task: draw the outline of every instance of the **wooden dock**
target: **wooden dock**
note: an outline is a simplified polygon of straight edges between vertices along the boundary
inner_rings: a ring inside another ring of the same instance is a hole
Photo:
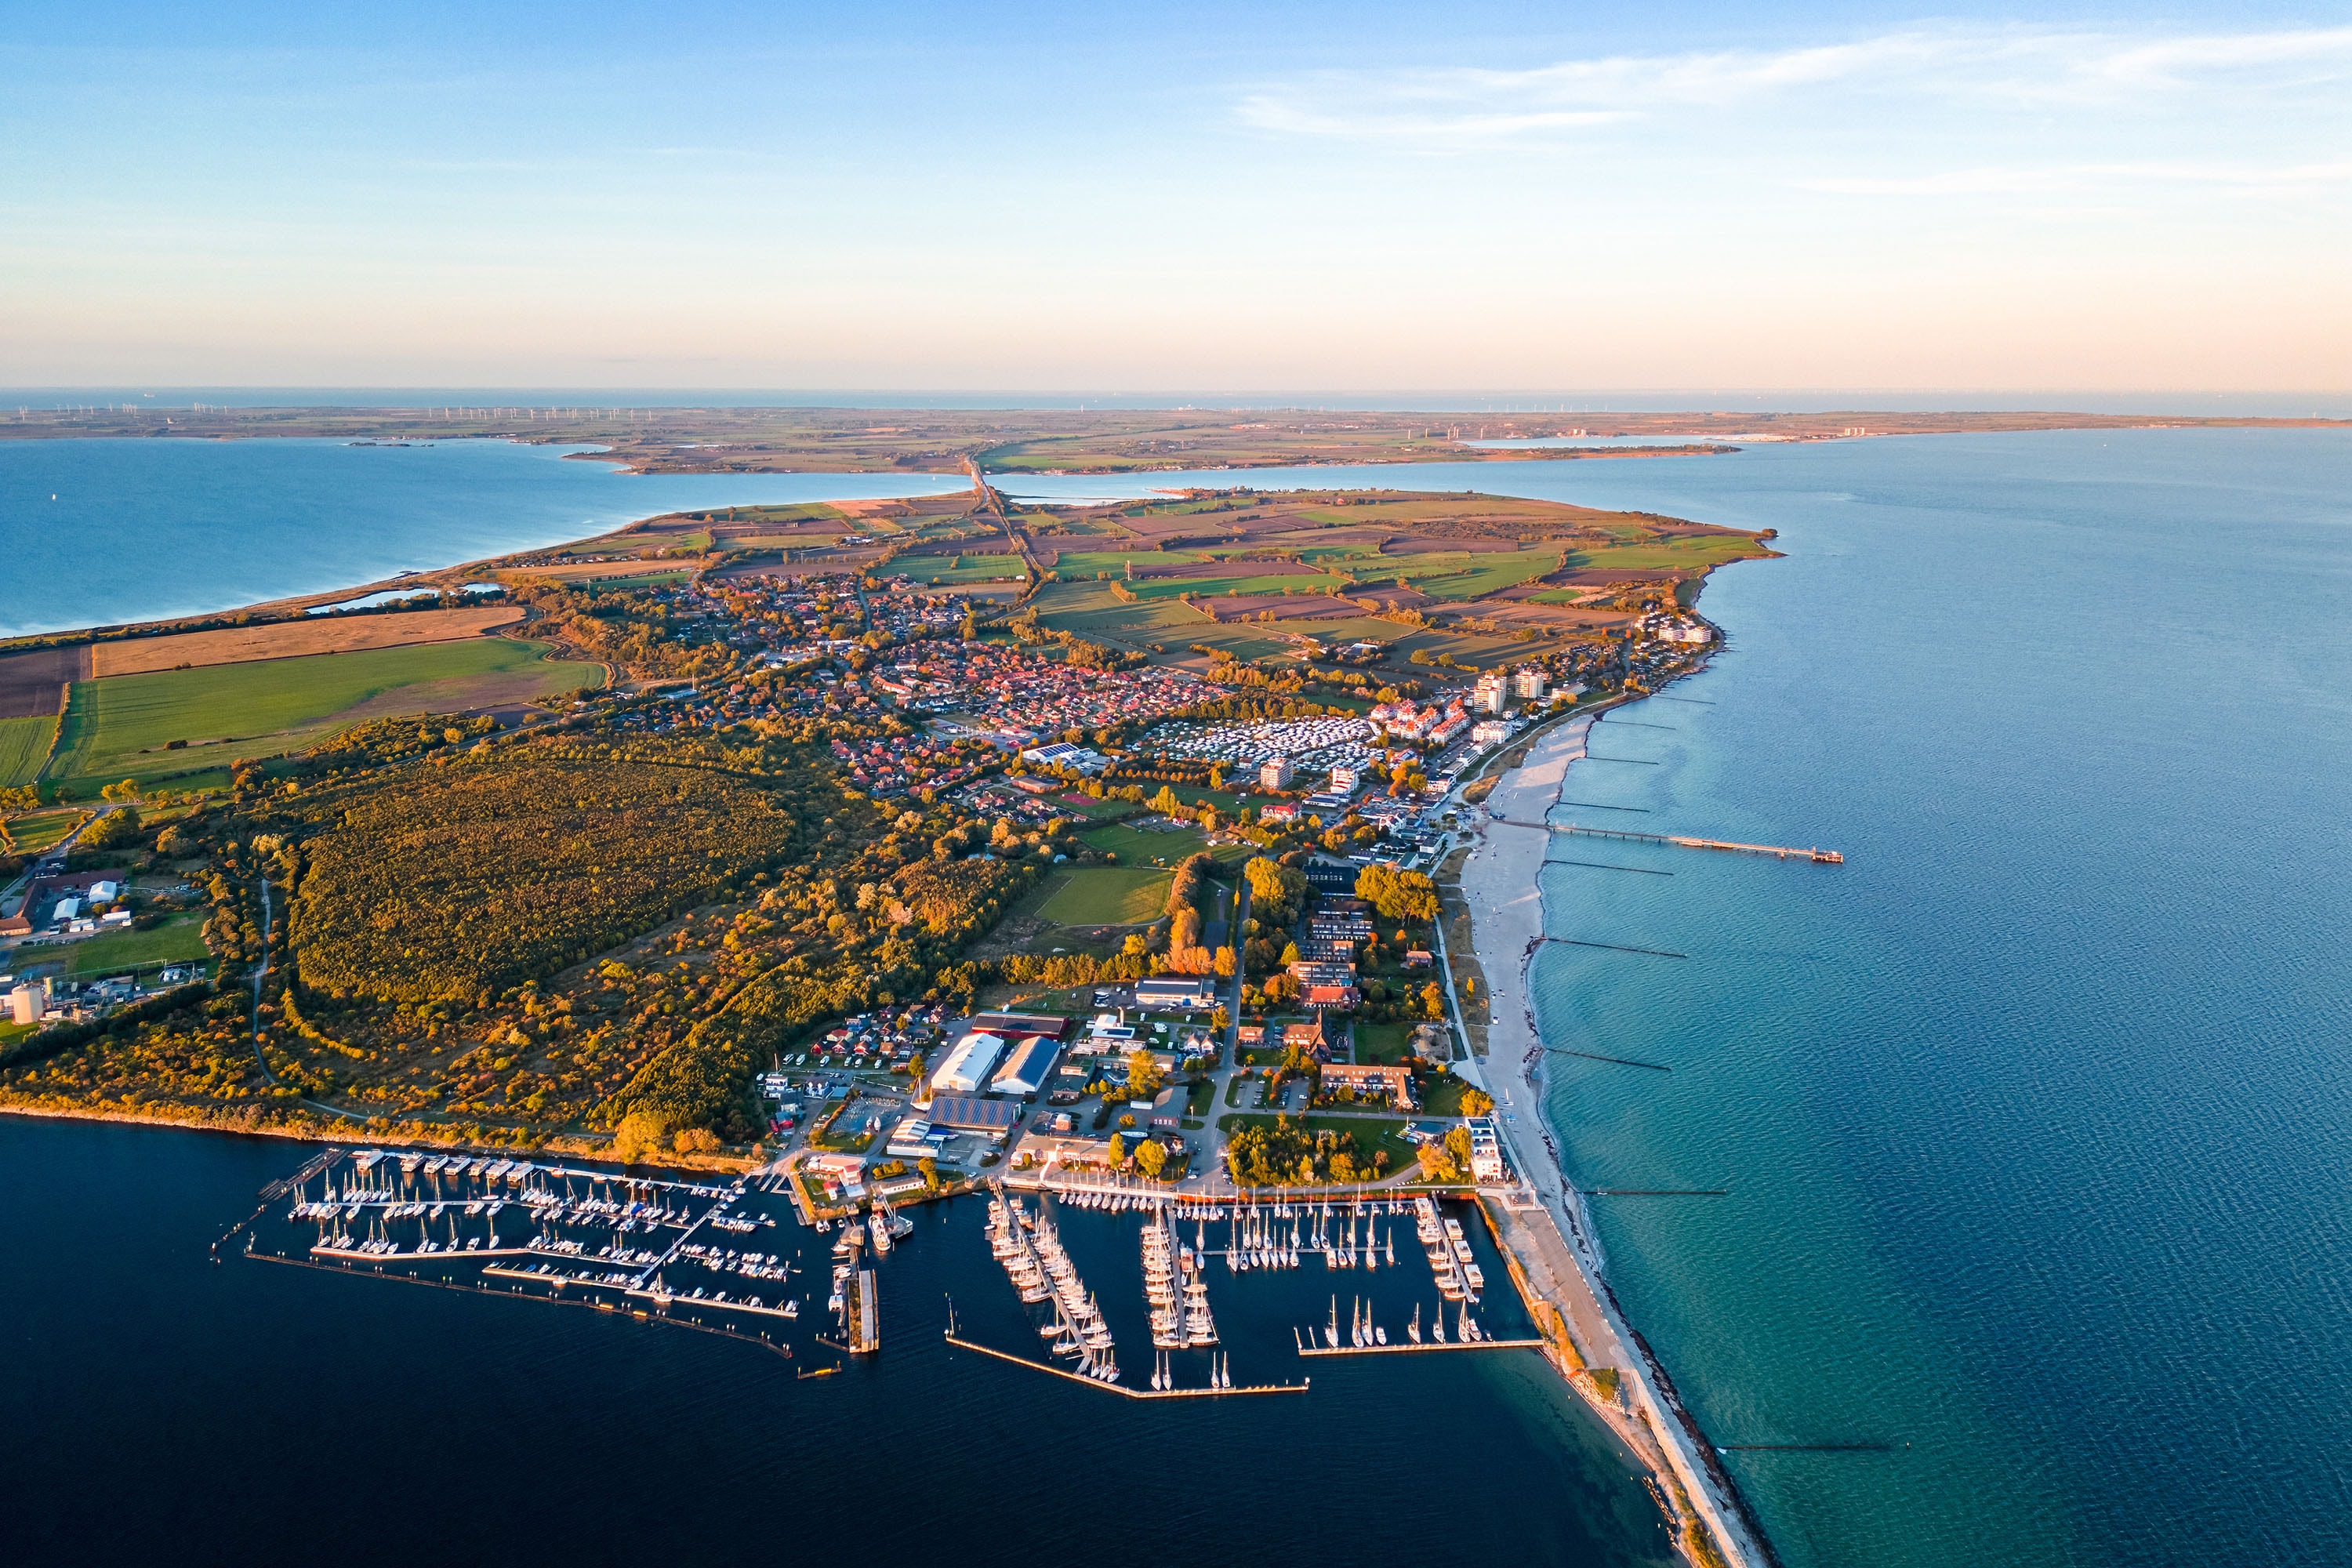
[[[1540,1338],[1502,1340],[1483,1338],[1468,1342],[1457,1341],[1379,1344],[1319,1347],[1302,1344],[1297,1353],[1306,1357],[1350,1356],[1374,1354],[1523,1349],[1545,1350],[1548,1342]]]
[[[1288,1384],[1223,1388],[1140,1390],[1082,1375],[968,1341],[949,1331],[944,1337],[948,1344],[1131,1399],[1150,1400],[1225,1397],[1242,1395],[1307,1393],[1311,1379],[1296,1385]]]
[[[854,1286],[848,1305],[847,1326],[851,1338],[846,1349],[851,1354],[868,1354],[878,1351],[880,1340],[878,1323],[878,1291],[875,1269],[860,1268],[853,1276]]]

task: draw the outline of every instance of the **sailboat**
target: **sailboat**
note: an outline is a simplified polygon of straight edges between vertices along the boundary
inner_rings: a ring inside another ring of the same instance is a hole
[[[1410,1342],[1416,1344],[1423,1342],[1423,1332],[1421,1325],[1421,1310],[1417,1302],[1407,1330]]]

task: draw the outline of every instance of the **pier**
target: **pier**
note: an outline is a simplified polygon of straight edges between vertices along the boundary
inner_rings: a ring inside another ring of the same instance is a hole
[[[1767,856],[1782,859],[1802,859],[1822,864],[1843,864],[1843,852],[1814,847],[1794,847],[1716,840],[1687,836],[1654,834],[1630,830],[1586,826],[1579,825],[1528,822],[1492,815],[1489,820],[1507,826],[1544,830],[1552,833]],[[1625,759],[1588,759],[1619,762]],[[1599,809],[1626,809],[1609,807],[1595,807]]]
[[[1409,1342],[1358,1345],[1350,1344],[1319,1347],[1300,1343],[1296,1353],[1307,1357],[1330,1357],[1452,1352],[1528,1349],[1541,1351],[1548,1349],[1548,1342],[1540,1338],[1500,1340],[1483,1338],[1467,1342],[1449,1340],[1442,1342]]]
[[[1308,1383],[1218,1388],[1139,1390],[1035,1362],[963,1339],[950,1330],[943,1337],[950,1345],[1131,1399],[1146,1400],[1230,1397],[1242,1395],[1308,1393]]]

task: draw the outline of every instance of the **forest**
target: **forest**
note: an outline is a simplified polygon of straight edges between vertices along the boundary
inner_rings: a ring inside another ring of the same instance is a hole
[[[762,1130],[748,1079],[779,1051],[840,1013],[905,1005],[976,984],[960,950],[1035,878],[1037,861],[979,858],[989,826],[948,805],[881,805],[846,788],[828,747],[853,727],[824,721],[770,733],[657,739],[584,726],[549,736],[504,736],[485,722],[416,716],[361,727],[291,766],[241,766],[229,805],[168,826],[172,854],[202,859],[220,990],[75,1036],[55,1029],[15,1043],[0,1060],[0,1101],[213,1124],[323,1131],[362,1124],[373,1135],[591,1149],[625,1119],[692,1148],[753,1142]],[[250,974],[270,961],[254,1011]]]

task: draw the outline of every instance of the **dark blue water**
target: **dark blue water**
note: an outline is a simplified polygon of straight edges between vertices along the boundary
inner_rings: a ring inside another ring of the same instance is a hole
[[[969,482],[949,475],[625,475],[606,463],[566,458],[583,447],[463,440],[409,447],[360,447],[317,440],[142,440],[0,441],[0,542],[19,588],[0,604],[0,636],[199,614],[586,537],[659,512],[716,506],[949,493]]]
[[[1210,1289],[1238,1384],[1313,1378],[1308,1394],[1219,1401],[1137,1403],[946,1347],[940,1336],[952,1291],[966,1336],[1034,1356],[1038,1342],[984,1240],[976,1200],[918,1212],[916,1235],[882,1264],[883,1353],[831,1378],[800,1381],[797,1368],[839,1362],[800,1328],[790,1362],[763,1348],[567,1307],[246,1260],[208,1267],[207,1245],[310,1151],[297,1145],[166,1130],[0,1120],[0,1504],[10,1563],[57,1563],[841,1562],[1066,1563],[1181,1543],[1215,1563],[1444,1561],[1472,1541],[1517,1563],[1644,1568],[1670,1560],[1664,1527],[1630,1460],[1533,1352],[1303,1362],[1289,1330],[1369,1289],[1393,1331],[1407,1311],[1410,1271],[1211,1275]],[[1130,1383],[1150,1374],[1134,1219],[1065,1212],[1071,1253],[1110,1315]],[[821,1288],[829,1241],[785,1223],[757,1243],[784,1255],[803,1247]],[[1489,1326],[1507,1332],[1512,1314],[1492,1296]]]

